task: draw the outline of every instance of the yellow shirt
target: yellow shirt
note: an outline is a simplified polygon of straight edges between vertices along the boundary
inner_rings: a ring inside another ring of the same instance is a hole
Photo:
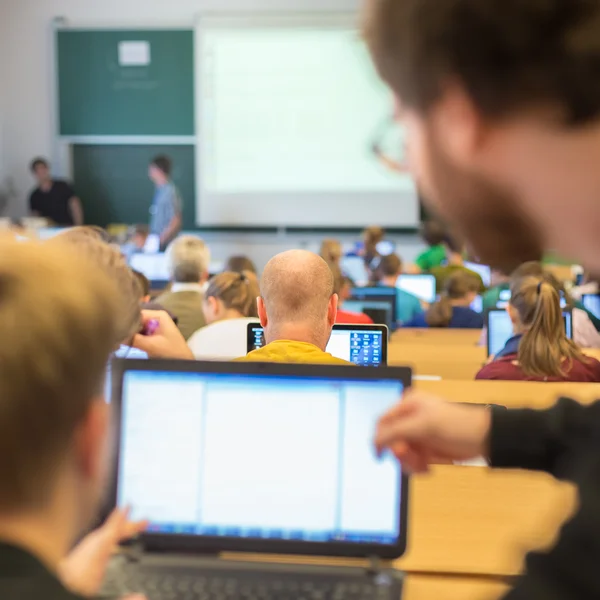
[[[304,364],[324,364],[353,365],[353,363],[338,358],[328,353],[321,350],[316,346],[310,343],[287,340],[277,340],[260,348],[237,360],[241,362],[266,362],[281,363]]]

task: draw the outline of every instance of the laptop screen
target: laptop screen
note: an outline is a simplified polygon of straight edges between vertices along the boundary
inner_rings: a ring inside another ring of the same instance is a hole
[[[190,368],[205,372],[174,372],[156,363],[140,370],[124,370],[120,403],[120,423],[117,495],[119,506],[132,506],[132,518],[149,519],[148,533],[223,538],[328,543],[396,545],[400,537],[402,477],[400,464],[389,456],[377,460],[373,448],[373,436],[377,420],[398,401],[404,387],[400,377],[362,378],[342,372],[366,373],[366,369],[335,367],[336,377],[286,375],[255,372],[216,373],[204,362]],[[232,364],[220,368],[234,370]],[[324,373],[313,366],[311,372]]]
[[[600,295],[596,294],[592,294],[590,295],[584,295],[582,298],[582,302],[584,307],[598,319],[600,319]]]
[[[144,274],[151,283],[153,287],[165,287],[170,280],[169,265],[167,257],[165,253],[156,253],[152,254],[140,253],[136,253],[130,256],[129,264],[132,268]]]
[[[424,302],[433,303],[436,297],[436,281],[434,275],[425,274],[417,275],[404,274],[399,276],[397,283],[398,288],[415,296]]]
[[[488,338],[488,356],[495,355],[503,349],[507,341],[514,335],[512,323],[506,310],[491,310],[488,314],[488,330],[487,334]],[[571,339],[573,335],[572,320],[572,313],[566,310],[563,314],[565,325],[566,336]]]
[[[491,267],[486,265],[481,264],[472,262],[465,262],[464,267],[480,275],[484,285],[488,288],[491,284]]]
[[[351,308],[346,308],[346,304],[354,302],[359,302],[363,304],[368,311],[368,304],[373,308],[377,307],[382,308],[389,309],[391,317],[389,322],[383,323],[391,328],[396,322],[397,302],[397,292],[395,288],[383,287],[357,287],[352,290],[350,299],[344,305],[345,310],[354,310]]]
[[[387,364],[387,344],[388,330],[383,326],[335,325],[332,332],[326,351],[336,357],[361,366],[383,366]],[[249,324],[248,328],[247,349],[248,353],[265,345],[263,328],[259,325]]]

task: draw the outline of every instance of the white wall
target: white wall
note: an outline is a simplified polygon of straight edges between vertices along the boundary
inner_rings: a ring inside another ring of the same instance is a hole
[[[222,12],[347,11],[357,10],[361,0],[0,0],[0,123],[0,173],[14,178],[18,196],[10,211],[13,216],[25,214],[27,194],[33,183],[27,166],[32,157],[40,155],[52,158],[53,144],[53,100],[51,96],[53,72],[52,47],[52,21],[57,17],[64,17],[74,25],[85,24],[91,26],[131,26],[166,25],[189,23],[192,27],[195,15],[203,11]],[[224,258],[231,251],[247,253],[262,265],[273,253],[291,247],[318,248],[317,236],[290,236],[222,235],[212,234],[207,237],[215,248],[215,255]],[[412,260],[421,245],[413,238],[406,240],[400,250],[406,260]]]
[[[32,157],[38,155],[51,156],[53,135],[52,100],[51,96],[52,66],[51,49],[52,45],[51,24],[55,17],[64,17],[73,24],[106,25],[165,25],[188,22],[192,27],[195,14],[204,11],[218,12],[295,11],[351,11],[357,8],[360,0],[0,0],[0,21],[6,30],[0,37],[0,54],[6,73],[0,79],[0,93],[4,99],[5,122],[6,169],[13,175],[21,198],[23,210],[25,195],[32,183],[26,167]]]

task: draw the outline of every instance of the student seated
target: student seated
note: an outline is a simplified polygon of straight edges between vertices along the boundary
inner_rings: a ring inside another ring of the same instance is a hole
[[[196,359],[203,360],[232,360],[245,354],[247,350],[247,324],[258,320],[257,305],[257,299],[260,293],[256,277],[253,273],[247,272],[241,274],[229,272],[219,274],[211,279],[204,297],[204,315],[207,325],[196,332],[190,337],[188,344]]]
[[[530,275],[513,280],[511,287],[511,299],[507,309],[513,324],[514,336],[508,340],[505,346],[477,375],[476,379],[513,380],[552,382],[566,381],[575,382],[600,382],[600,361],[584,356],[574,342],[566,337],[563,315],[559,294],[552,279],[546,274],[538,276]]]
[[[249,272],[256,275],[258,272],[256,267],[254,263],[249,257],[241,255],[236,255],[230,257],[227,261],[223,270],[223,272],[227,272],[240,273]]]
[[[402,263],[400,258],[395,253],[382,258],[376,273],[379,281],[378,285],[382,287],[387,287],[396,289],[396,311],[397,319],[401,324],[411,321],[419,316],[424,312],[420,300],[415,296],[403,290],[397,288],[398,279],[402,272]]]
[[[260,296],[258,300],[258,314],[264,330],[266,345],[239,360],[258,362],[304,363],[311,364],[352,364],[333,356],[325,351],[337,316],[338,298],[334,291],[334,277],[327,263],[318,255],[302,250],[291,250],[275,256],[266,266],[260,282]]]
[[[498,304],[501,300],[501,295],[510,290],[510,277],[497,270],[492,270],[491,275],[491,287],[482,295],[482,307],[484,313],[491,309],[497,308]]]
[[[434,268],[441,266],[446,258],[446,249],[444,242],[447,236],[447,232],[445,226],[438,221],[434,220],[428,220],[421,226],[421,236],[429,248],[420,254],[417,258],[415,262],[416,269],[411,270],[417,273],[428,273]]]
[[[334,278],[334,293],[338,295],[338,309],[335,322],[342,324],[373,324],[373,320],[367,315],[363,313],[344,310],[343,303],[350,299],[353,285],[351,280],[343,275],[339,266],[329,264]]]
[[[97,595],[109,560],[116,544],[124,538],[138,533],[146,524],[129,524],[124,512],[115,512],[102,529],[87,537],[68,554],[73,545],[94,520],[107,487],[110,410],[102,394],[106,366],[110,354],[121,338],[121,321],[114,316],[123,309],[116,283],[83,254],[74,251],[63,239],[60,243],[38,243],[0,242],[0,280],[2,284],[0,315],[3,331],[0,341],[0,379],[2,386],[0,433],[0,596],[3,600],[83,600]]]
[[[339,267],[343,256],[342,244],[338,240],[332,239],[326,239],[321,243],[320,256],[330,265],[334,265]]]
[[[479,293],[481,278],[473,275],[469,272],[457,271],[446,280],[444,289],[439,300],[432,305],[427,312],[423,313],[403,325],[407,328],[446,328],[479,329],[483,328],[483,316],[469,307]]]
[[[140,300],[141,304],[146,304],[150,302],[151,298],[151,286],[150,282],[146,276],[142,273],[134,269],[131,269],[139,285],[141,293],[142,294]]]
[[[157,297],[156,302],[177,318],[179,328],[185,339],[189,339],[191,335],[206,324],[203,310],[205,286],[209,276],[210,252],[204,241],[195,236],[186,235],[176,238],[166,250],[172,284],[171,290]]]
[[[430,273],[435,276],[437,293],[441,293],[445,286],[446,280],[455,273],[459,272],[466,273],[478,279],[479,283],[478,294],[484,293],[486,288],[480,275],[464,266],[464,245],[456,238],[451,236],[447,236],[444,242],[447,264],[430,269]]]

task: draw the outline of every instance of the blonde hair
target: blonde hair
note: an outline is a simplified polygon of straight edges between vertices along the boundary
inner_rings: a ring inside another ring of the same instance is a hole
[[[128,340],[140,330],[141,316],[140,300],[143,291],[136,277],[119,250],[106,242],[101,229],[91,227],[76,227],[66,231],[46,242],[47,246],[58,244],[67,246],[78,253],[84,256],[93,264],[95,268],[105,273],[116,285],[119,295],[119,308],[114,313],[117,335],[114,342],[115,347]]]
[[[320,255],[328,264],[333,265],[333,264],[338,265],[343,255],[342,244],[338,240],[330,239],[324,239],[321,245]]]
[[[481,284],[479,277],[467,272],[461,271],[457,271],[450,276],[446,281],[440,299],[430,307],[425,316],[425,320],[430,327],[448,327],[451,321],[453,314],[453,306],[452,301],[463,299],[470,293],[475,292],[479,292]]]
[[[377,245],[384,239],[385,235],[385,231],[382,227],[376,226],[370,226],[364,230],[363,235],[364,247],[366,255],[378,256]]]
[[[190,235],[182,235],[175,239],[168,247],[166,251],[171,279],[175,282],[180,283],[198,283],[209,271],[211,257],[209,249],[203,240],[198,237]]]
[[[257,310],[257,299],[260,293],[257,279],[255,274],[247,270],[242,273],[224,272],[214,277],[210,280],[208,288],[205,294],[205,298],[213,297],[221,301],[227,309],[237,311],[244,317],[258,317]]]
[[[566,337],[562,308],[560,304],[560,297],[555,278],[545,273],[540,275],[529,275],[514,279],[510,285],[511,295],[510,306],[517,312],[520,322],[526,329],[519,344],[518,361],[521,368],[526,375],[538,377],[565,376],[574,361],[587,361],[585,357],[573,341]],[[563,368],[564,359],[568,360],[568,369]]]
[[[57,466],[66,456],[72,444],[76,427],[85,416],[93,397],[102,393],[107,361],[118,334],[114,316],[119,308],[119,297],[114,284],[103,270],[94,268],[85,254],[74,252],[71,246],[62,242],[46,243],[32,242],[22,243],[0,240],[0,320],[2,327],[0,346],[0,470],[0,510],[7,510],[37,507],[45,502],[53,484]]]

